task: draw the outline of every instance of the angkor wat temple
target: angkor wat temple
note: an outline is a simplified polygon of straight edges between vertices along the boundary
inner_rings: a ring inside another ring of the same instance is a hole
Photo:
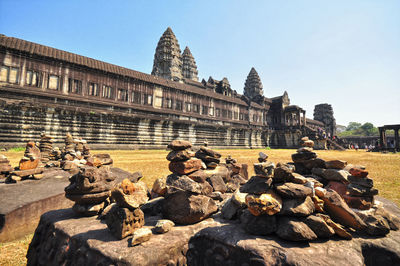
[[[84,137],[94,148],[123,149],[164,147],[174,138],[188,139],[197,146],[205,141],[215,147],[295,147],[300,137],[316,127],[324,127],[323,123],[305,117],[305,110],[296,105],[291,105],[286,91],[280,96],[270,98],[264,96],[262,82],[256,70],[252,68],[245,82],[243,96],[232,89],[227,78],[217,79],[211,77],[207,80],[198,81],[198,72],[195,60],[188,46],[182,53],[174,33],[169,27],[160,38],[155,52],[153,69],[151,75],[42,45],[0,34],[0,63],[1,67],[0,84],[0,146],[20,146],[33,139],[38,141],[41,131],[53,137],[56,143],[61,142],[67,132]]]

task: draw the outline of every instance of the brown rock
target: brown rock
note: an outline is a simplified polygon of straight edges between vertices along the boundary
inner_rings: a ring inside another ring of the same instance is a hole
[[[338,181],[346,183],[348,183],[347,176],[348,178],[349,174],[348,172],[344,170],[330,169],[326,169],[323,173],[323,177],[328,180],[333,181]]]
[[[146,185],[140,181],[137,183],[133,183],[128,179],[124,179],[121,183],[116,186],[111,192],[111,196],[115,201],[119,207],[126,208],[133,210],[139,207],[144,204],[148,201]]]
[[[252,215],[250,211],[248,210],[244,210],[242,214],[240,215],[240,219],[241,223],[246,231],[250,234],[255,235],[261,235],[263,236],[272,234],[272,233],[276,232],[278,226],[277,221],[277,219],[275,215],[270,216],[270,215],[263,214],[265,215],[256,216]]]
[[[370,178],[365,177],[363,178],[353,176],[349,175],[351,176],[348,176],[348,181],[353,184],[359,185],[368,188],[372,188],[373,186],[373,180]]]
[[[101,165],[111,165],[113,164],[113,160],[110,156],[109,154],[94,154],[93,157],[99,159],[101,161]]]
[[[201,170],[197,170],[199,171],[196,171],[188,175],[188,177],[195,181],[195,182],[202,183],[206,182],[206,179],[210,176],[208,175],[207,175],[205,171]]]
[[[163,215],[167,218],[171,220],[175,223],[182,224],[192,224],[196,223],[205,219],[218,210],[218,208],[214,201],[210,198],[206,196],[202,195],[194,195],[190,192],[181,190],[167,196],[163,203]]]
[[[276,232],[276,233],[280,238],[291,241],[309,241],[317,239],[317,235],[304,223],[300,220],[292,217],[287,217],[283,216],[279,218],[278,223],[278,228]]]
[[[275,169],[274,172],[273,181],[274,183],[287,182],[291,182],[295,179],[294,178],[293,174],[294,170],[290,165],[286,164],[281,164],[279,163]]]
[[[279,213],[280,215],[295,216],[303,216],[303,217],[307,216],[311,214],[315,211],[315,208],[314,203],[310,196],[305,198],[287,199],[283,201],[281,210]]]
[[[166,219],[161,219],[163,220],[158,220],[156,226],[155,224],[154,230],[157,234],[158,233],[162,234],[167,232],[171,230],[171,228],[175,226],[174,222],[170,220]]]
[[[102,203],[93,205],[82,205],[75,203],[72,208],[73,211],[83,216],[92,216],[97,215],[103,211],[104,205],[105,205],[103,201]]]
[[[37,168],[40,162],[40,159],[31,160],[27,160],[21,159],[19,163],[19,169],[22,170],[28,170]]]
[[[349,171],[352,176],[361,177],[359,178],[364,178],[368,176],[368,172],[365,170],[358,168],[350,168]]]
[[[276,186],[276,192],[280,195],[285,198],[305,198],[308,196],[312,196],[313,192],[312,188],[308,187],[304,185],[287,182],[281,185]]]
[[[166,182],[167,188],[167,194],[172,193],[174,193],[177,189],[179,190],[183,190],[188,191],[195,194],[202,194],[202,190],[203,188],[201,184],[194,181],[185,175],[179,176],[175,174],[170,174],[172,175],[167,176]]]
[[[134,231],[140,228],[144,225],[144,213],[140,209],[136,209],[132,211],[127,208],[122,208],[116,205],[114,205],[109,211],[106,216],[106,223],[108,227],[111,232],[116,238],[121,239],[133,234]]]
[[[37,168],[26,170],[16,170],[11,172],[11,174],[20,177],[25,177],[36,174],[40,174],[43,173],[44,169],[43,167],[39,167]]]
[[[214,158],[220,158],[221,156],[221,154],[207,147],[203,146],[199,148],[201,149],[200,150],[210,156]]]
[[[213,157],[206,153],[202,150],[198,150],[195,154],[196,158],[198,158],[202,160],[206,163],[215,163],[219,164],[220,162],[220,161],[219,157]]]
[[[174,162],[170,162],[169,166],[169,170],[174,173],[176,173],[182,175],[190,174],[191,173],[201,169],[201,160],[196,158],[192,158],[192,159],[186,161]]]
[[[178,151],[180,150],[184,150],[192,147],[192,145],[189,141],[181,140],[173,140],[167,147],[172,150]]]
[[[240,188],[240,192],[245,193],[258,194],[262,194],[267,193],[270,189],[272,182],[272,178],[267,178],[256,176],[254,176],[250,178],[250,180],[241,187]]]
[[[378,194],[378,190],[374,188],[369,188],[353,183],[352,183],[347,186],[347,188],[350,196],[374,196]]]
[[[353,212],[342,198],[336,191],[329,189],[325,191],[325,194],[317,194],[319,198],[321,198],[324,202],[324,208],[333,220],[343,225],[350,227],[354,229],[361,229],[365,228],[365,224],[356,213]]]
[[[166,181],[167,177],[162,177],[157,179],[156,179],[153,185],[152,190],[153,191],[159,195],[164,197],[167,191]]]
[[[66,193],[65,197],[81,205],[94,205],[99,204],[106,200],[110,195],[111,194],[110,191],[107,191],[103,192],[88,194],[68,194]]]
[[[310,140],[307,140],[303,142],[303,146],[306,147],[312,148],[314,145],[314,141]]]
[[[279,195],[278,195],[274,192],[271,189],[269,192],[259,195],[252,194],[248,194],[246,197],[246,203],[250,212],[254,215],[257,216],[264,214],[273,215],[277,213],[281,210],[282,206],[282,200]]]
[[[298,184],[304,184],[311,180],[309,180],[305,177],[297,173],[292,173],[293,178],[292,182]],[[314,180],[313,182],[315,182]]]
[[[166,158],[168,161],[172,161],[174,162],[179,161],[183,161],[188,160],[194,156],[194,153],[188,150],[183,150],[175,151],[173,150],[168,154]]]
[[[323,159],[317,158],[313,158],[315,159],[305,160],[303,163],[303,164],[307,169],[318,168],[325,168],[325,161]]]
[[[373,205],[374,204],[374,200],[372,196],[370,197],[363,197],[347,195],[342,195],[343,198],[350,208],[362,210],[366,210],[370,209]]]
[[[141,228],[135,231],[134,231],[131,239],[129,239],[129,246],[132,247],[143,243],[150,240],[150,239],[152,235],[152,231],[148,228]]]
[[[328,189],[328,188],[333,190],[337,192],[337,193],[343,197],[347,192],[347,185],[341,182],[334,181],[330,181],[326,187],[324,188]]]
[[[322,218],[315,215],[311,215],[307,217],[306,217],[302,220],[318,237],[323,238],[328,238],[335,234],[335,232]]]
[[[224,181],[221,176],[217,175],[211,175],[207,180],[213,188],[214,191],[218,191],[222,193],[225,193],[227,189],[226,185],[225,185]]]
[[[254,169],[255,173],[257,176],[268,177],[272,177],[274,174],[274,170],[275,166],[274,163],[270,162],[265,162],[263,163],[258,163],[254,164]]]
[[[321,218],[334,230],[337,235],[345,239],[350,240],[352,239],[352,235],[342,226],[339,224],[332,221],[328,215],[321,214],[317,214],[317,216]]]
[[[292,158],[293,162],[297,163],[301,163],[307,160],[308,160],[312,159],[317,158],[317,154],[314,152],[307,152],[303,151],[303,152],[292,154]]]
[[[326,161],[325,164],[326,168],[331,169],[344,169],[346,167],[347,163],[346,161],[338,160],[333,160],[329,161]]]

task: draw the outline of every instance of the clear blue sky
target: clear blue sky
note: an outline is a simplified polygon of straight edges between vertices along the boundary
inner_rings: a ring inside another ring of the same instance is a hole
[[[262,79],[265,96],[270,97],[281,95],[287,90],[292,103],[305,108],[308,117],[312,118],[315,103],[332,103],[338,124],[347,125],[349,121],[370,122],[377,125],[400,123],[400,1],[393,0],[301,1],[189,1],[117,1],[44,1],[0,0],[0,33],[58,48],[147,73],[151,72],[155,49],[160,36],[168,26],[172,27],[182,49],[188,45],[197,62],[200,79],[212,76],[217,79],[227,77],[233,88],[242,93],[245,80],[253,65]]]

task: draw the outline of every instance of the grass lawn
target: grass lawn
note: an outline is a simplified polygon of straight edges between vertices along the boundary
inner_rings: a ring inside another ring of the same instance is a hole
[[[327,160],[339,159],[347,161],[349,163],[365,166],[369,172],[369,176],[374,180],[374,185],[379,191],[379,195],[389,199],[400,205],[400,154],[392,154],[370,153],[360,150],[358,151],[317,151],[318,157]],[[143,180],[150,188],[155,179],[169,174],[168,166],[168,162],[165,158],[168,152],[164,150],[139,150],[135,151],[113,150],[105,151],[93,151],[93,153],[109,153],[114,160],[114,166],[119,167],[130,172],[141,171],[144,176]],[[250,176],[254,173],[251,165],[257,161],[259,151],[263,151],[269,155],[269,160],[276,163],[281,162],[287,162],[291,161],[291,155],[296,150],[279,149],[273,150],[251,149],[238,149],[232,150],[219,150],[224,158],[229,154],[240,163],[245,163],[249,164]],[[7,243],[0,244],[0,265],[22,265],[26,264],[25,254],[29,244],[33,235],[29,235],[22,239]],[[17,166],[19,159],[24,155],[22,150],[17,152],[3,152],[8,158],[13,166]]]

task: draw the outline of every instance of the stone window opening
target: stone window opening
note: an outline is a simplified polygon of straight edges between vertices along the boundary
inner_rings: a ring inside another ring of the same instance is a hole
[[[193,112],[198,113],[200,112],[200,108],[199,104],[193,104]]]
[[[182,111],[183,106],[183,102],[181,100],[177,100],[175,105],[175,109],[179,111]]]
[[[49,89],[56,90],[60,90],[61,86],[61,80],[59,76],[50,74],[48,77],[48,81],[47,88]]]
[[[237,120],[238,118],[238,112],[235,111],[234,114],[234,119]]]
[[[103,85],[102,97],[105,98],[110,99],[114,98],[114,90],[111,86]]]
[[[191,103],[189,102],[185,102],[185,108],[186,112],[191,112]]]
[[[117,95],[117,99],[121,101],[126,101],[127,103],[128,99],[128,90],[126,89],[118,89]]]
[[[18,84],[19,76],[19,68],[16,67],[2,66],[0,72],[0,81],[16,84]]]
[[[227,117],[227,110],[226,109],[222,109],[222,117],[225,118]]]
[[[99,96],[99,87],[97,83],[89,82],[88,91],[88,95],[93,96]]]
[[[77,94],[81,94],[82,82],[82,81],[75,79],[69,78],[68,81],[68,92],[71,93]]]
[[[210,107],[209,110],[209,114],[210,116],[214,116],[214,107]]]
[[[27,70],[26,73],[26,85],[36,87],[40,87],[41,85],[41,76],[39,72],[32,70]]]
[[[239,120],[243,120],[244,118],[244,117],[243,113],[240,113],[239,116]]]
[[[144,97],[144,104],[147,105],[152,105],[153,101],[153,95],[149,94],[145,94]]]
[[[173,102],[171,98],[166,98],[166,108],[171,109],[172,109],[173,105]]]
[[[215,113],[216,113],[216,117],[220,117],[221,116],[221,112],[220,108],[216,108]]]
[[[202,105],[202,109],[201,114],[204,115],[208,115],[208,106]]]
[[[141,101],[142,97],[141,99],[142,96],[140,92],[136,91],[132,91],[131,99],[132,103],[141,104]]]

